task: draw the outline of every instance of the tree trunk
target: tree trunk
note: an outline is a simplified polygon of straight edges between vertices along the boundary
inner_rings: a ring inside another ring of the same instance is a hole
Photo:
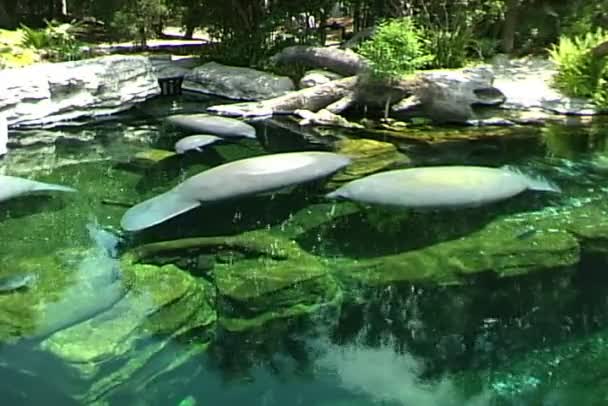
[[[192,23],[190,23],[186,25],[186,29],[184,34],[184,38],[187,39],[193,39],[194,32],[196,28],[196,25]]]
[[[248,102],[224,105],[211,106],[207,110],[212,112],[230,116],[252,117],[259,116],[269,116],[275,114],[289,114],[299,109],[308,110],[315,112],[350,94],[356,84],[357,80],[357,76],[353,76],[333,81],[320,85],[292,92],[282,96],[262,101]]]
[[[502,52],[507,53],[511,53],[514,48],[514,41],[516,28],[518,20],[519,8],[520,4],[520,0],[506,0],[506,6],[505,19],[502,32],[501,45]]]
[[[284,49],[271,58],[272,62],[278,64],[296,64],[314,68],[324,68],[337,73],[348,76],[356,74],[368,67],[366,59],[351,51],[332,48],[305,46],[291,46]]]

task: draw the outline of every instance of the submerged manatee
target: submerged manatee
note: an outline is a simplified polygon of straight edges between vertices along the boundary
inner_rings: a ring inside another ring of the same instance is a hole
[[[34,282],[36,278],[34,274],[28,273],[22,273],[18,274],[7,276],[0,278],[0,293],[11,292],[29,286]]]
[[[283,153],[261,156],[239,160],[218,166],[202,172],[186,180],[169,191],[138,204],[127,210],[120,223],[124,230],[133,231],[144,229],[163,222],[202,204],[270,192],[322,178],[334,173],[348,165],[351,160],[347,157],[336,153],[311,151]]]
[[[352,181],[325,196],[329,198],[341,198],[365,203],[423,209],[459,208],[474,207],[506,199],[528,190],[559,192],[559,187],[542,178],[534,178],[513,169],[470,166],[436,166],[394,170],[372,175]]]
[[[57,191],[66,192],[76,192],[76,189],[70,187],[31,180],[18,177],[0,175],[0,202],[13,198],[27,194],[39,192]]]
[[[207,114],[190,114],[188,115],[176,115],[168,117],[166,121],[182,130],[201,134],[202,133],[211,134],[227,138],[256,138],[256,132],[254,127],[244,122],[237,119]]]
[[[217,136],[200,134],[198,135],[193,135],[185,137],[176,142],[175,146],[175,150],[177,154],[182,154],[190,150],[195,150],[201,152],[203,147],[214,143],[223,139]]]

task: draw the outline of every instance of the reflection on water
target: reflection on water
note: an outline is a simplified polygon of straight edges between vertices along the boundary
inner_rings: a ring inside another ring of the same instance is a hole
[[[74,186],[80,192],[74,196],[24,197],[0,204],[1,278],[17,275],[35,275],[34,284],[0,293],[0,387],[7,404],[34,404],[189,405],[511,405],[603,404],[602,377],[608,354],[603,345],[608,319],[605,271],[608,234],[608,179],[603,167],[607,133],[600,124],[577,127],[550,126],[538,131],[512,129],[514,136],[431,143],[394,141],[414,165],[471,164],[497,166],[509,164],[553,180],[564,190],[557,196],[528,193],[492,206],[448,212],[407,212],[324,201],[322,182],[284,192],[199,208],[137,235],[121,232],[119,223],[125,207],[167,190],[189,176],[226,161],[273,152],[331,148],[333,142],[286,130],[290,123],[256,123],[260,141],[218,144],[208,151],[160,160],[130,158],[151,148],[169,150],[181,134],[155,120],[181,107],[152,106],[116,120],[75,128],[21,131],[0,168],[3,173]],[[187,250],[146,244],[147,250],[128,251],[137,245],[196,237]]]

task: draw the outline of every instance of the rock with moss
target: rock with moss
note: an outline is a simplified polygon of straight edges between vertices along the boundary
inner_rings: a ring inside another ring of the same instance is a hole
[[[51,379],[56,379],[56,385],[79,401],[88,404],[115,395],[125,384],[132,389],[144,389],[146,385],[177,368],[185,362],[204,351],[211,337],[210,333],[216,320],[216,314],[212,304],[214,300],[214,290],[207,282],[199,281],[171,264],[160,268],[152,265],[131,264],[126,260],[122,262],[124,275],[131,280],[131,290],[111,308],[91,319],[55,333],[41,343],[40,348],[56,357],[59,361],[57,372]],[[180,347],[182,340],[190,341],[195,336],[197,344]],[[72,387],[69,382],[78,384]]]
[[[338,303],[341,297],[340,289],[335,281],[319,258],[302,250],[296,242],[263,230],[248,232],[235,236],[194,238],[154,243],[135,248],[130,255],[142,261],[153,261],[155,257],[160,257],[177,253],[199,262],[202,254],[208,260],[212,255],[214,265],[209,272],[217,291],[217,309],[219,322],[226,330],[239,331],[259,327],[270,321],[312,314],[324,307]]]
[[[338,183],[345,182],[378,172],[383,170],[405,166],[411,162],[406,155],[398,151],[394,144],[385,142],[367,139],[351,139],[348,138],[337,141],[335,145],[336,151],[351,158],[352,162],[349,166],[331,179],[331,183]]]
[[[0,340],[4,342],[14,342],[24,339],[36,339],[43,338],[55,332],[88,319],[110,308],[123,297],[128,289],[128,283],[115,278],[111,269],[105,270],[103,260],[95,257],[91,251],[78,252],[74,249],[51,256],[35,256],[27,258],[6,258],[1,277],[7,277],[24,275],[33,277],[33,282],[23,289],[0,295]]]

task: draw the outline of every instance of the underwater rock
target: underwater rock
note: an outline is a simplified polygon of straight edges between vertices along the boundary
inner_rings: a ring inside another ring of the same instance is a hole
[[[244,122],[237,119],[207,114],[180,114],[167,117],[166,121],[182,130],[200,134],[213,134],[225,138],[256,138],[256,131],[254,127]]]
[[[210,203],[280,190],[287,187],[297,185],[326,177],[340,170],[350,163],[350,159],[345,156],[329,152],[310,151],[273,154],[242,159],[211,168],[189,178],[170,190],[138,204],[127,211],[121,219],[121,226],[128,231],[136,231],[151,227],[200,206],[204,203]]]
[[[226,329],[232,331],[240,331],[259,327],[270,321],[310,315],[330,305],[334,305],[340,302],[341,296],[340,289],[324,264],[315,256],[307,253],[300,248],[296,242],[262,231],[253,231],[234,236],[212,237],[201,237],[153,243],[133,248],[126,255],[136,261],[148,262],[165,253],[181,253],[185,257],[198,258],[203,254],[209,259],[212,255],[215,259],[213,268],[208,270],[217,291],[217,304],[218,322]]]
[[[206,282],[199,281],[172,265],[160,266],[131,264],[126,257],[122,262],[124,276],[132,286],[129,293],[108,310],[98,316],[52,335],[40,344],[40,348],[58,358],[59,364],[54,376],[45,378],[53,381],[55,385],[80,402],[87,404],[98,402],[119,392],[125,387],[135,390],[144,390],[150,383],[177,368],[206,349],[212,328],[216,319],[216,313],[212,306],[214,299],[214,289]],[[199,344],[182,347],[179,343],[182,336],[190,336],[196,331],[199,338]],[[78,385],[69,385],[70,381]]]
[[[352,159],[352,163],[341,172],[332,177],[331,184],[341,183],[349,181],[384,170],[394,167],[399,167],[404,166],[410,163],[410,159],[405,155],[397,150],[394,144],[380,141],[359,138],[357,139],[344,139],[336,142],[335,147],[337,152],[347,156]]]
[[[31,180],[12,176],[0,175],[0,202],[8,200],[17,197],[34,193],[51,192],[55,191],[64,192],[76,192],[76,189],[70,187]]]
[[[274,250],[280,251],[285,258],[274,258],[270,256],[251,257],[228,263],[216,263],[213,271],[218,297],[218,321],[228,331],[240,331],[260,327],[273,320],[293,318],[299,316],[312,315],[324,308],[338,305],[341,300],[341,291],[336,281],[317,257],[306,253],[294,242],[260,232],[252,232],[239,236],[244,240],[254,240],[258,243],[265,243]]]
[[[134,165],[138,167],[145,168],[150,167],[156,165],[160,162],[175,156],[177,154],[173,151],[151,148],[136,153],[131,157],[129,158],[128,163]]]
[[[187,91],[205,93],[237,100],[262,100],[280,96],[295,89],[293,81],[288,76],[281,76],[249,68],[223,65],[215,62],[210,62],[195,68],[184,75],[183,89]]]

